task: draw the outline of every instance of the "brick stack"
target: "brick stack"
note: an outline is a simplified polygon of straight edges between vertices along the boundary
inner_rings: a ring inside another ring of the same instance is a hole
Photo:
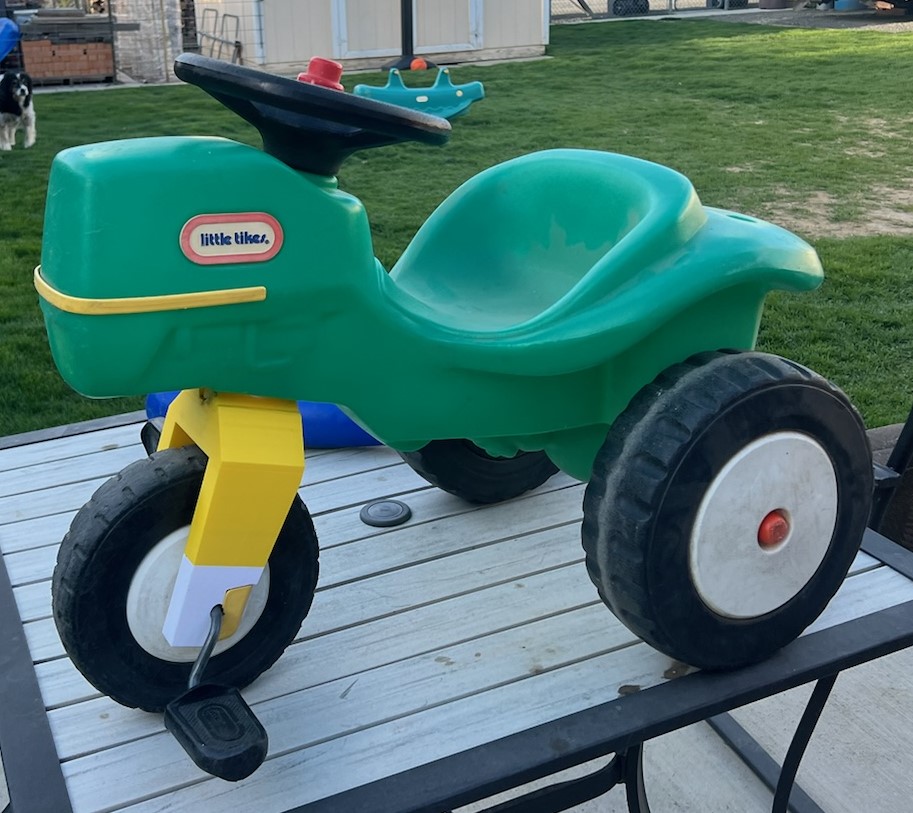
[[[22,47],[24,67],[36,84],[113,81],[115,73],[112,25],[106,16],[89,15],[74,9],[46,9],[35,14],[28,23],[22,26]]]
[[[113,49],[111,43],[100,42],[72,43],[56,43],[49,39],[23,40],[22,47],[25,68],[37,84],[50,83],[61,83],[93,81],[97,82],[112,81],[115,73]]]

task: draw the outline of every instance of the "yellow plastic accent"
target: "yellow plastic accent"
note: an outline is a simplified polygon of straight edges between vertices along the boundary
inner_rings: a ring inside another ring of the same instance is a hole
[[[233,588],[225,592],[222,604],[223,614],[222,625],[220,631],[219,640],[227,638],[234,634],[239,627],[246,605],[254,585],[247,585],[242,587]]]
[[[263,301],[267,299],[267,289],[263,286],[258,286],[181,294],[99,299],[77,297],[65,294],[52,287],[41,275],[41,267],[37,266],[34,272],[34,285],[40,296],[52,305],[65,312],[84,315],[134,314],[230,305]]]
[[[186,557],[195,565],[261,567],[265,566],[300,484],[305,464],[301,418],[296,402],[231,394],[218,394],[202,390],[187,390],[180,393],[168,409],[158,449],[175,448],[195,442],[209,458],[185,549]]]

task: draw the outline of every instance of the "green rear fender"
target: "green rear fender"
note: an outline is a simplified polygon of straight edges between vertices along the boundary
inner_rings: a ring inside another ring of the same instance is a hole
[[[390,298],[405,313],[420,315],[465,361],[466,366],[497,372],[551,375],[597,365],[637,344],[681,314],[697,308],[720,326],[720,342],[756,333],[755,315],[766,293],[773,289],[806,290],[821,284],[822,268],[814,250],[797,236],[763,221],[702,205],[688,179],[671,169],[627,156],[582,150],[554,150],[525,156],[487,170],[457,189],[430,217],[391,272]],[[719,311],[719,293],[732,288],[751,290],[751,313]]]
[[[625,157],[575,151],[556,151],[523,158],[485,172],[462,187],[430,218],[393,271],[385,294],[401,311],[389,328],[394,332],[412,319],[416,333],[411,356],[431,354],[414,396],[423,406],[401,421],[381,415],[381,404],[352,396],[355,413],[393,445],[411,449],[434,437],[468,436],[494,454],[509,455],[520,449],[544,448],[563,469],[584,478],[607,428],[639,389],[666,368],[698,352],[723,348],[750,349],[755,344],[764,298],[771,289],[808,290],[820,284],[823,271],[814,250],[797,236],[764,221],[701,205],[691,185],[679,173]]]

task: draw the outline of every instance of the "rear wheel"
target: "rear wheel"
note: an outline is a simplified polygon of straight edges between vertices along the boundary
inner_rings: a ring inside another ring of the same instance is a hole
[[[171,647],[161,632],[205,470],[206,458],[197,447],[164,450],[134,463],[103,485],[77,514],[60,548],[52,583],[53,614],[63,645],[75,666],[98,689],[123,705],[157,712],[185,690],[197,647]],[[206,679],[234,687],[244,687],[272,665],[294,639],[310,607],[315,592],[318,569],[318,541],[308,511],[296,495],[259,583],[254,587],[236,633],[218,643],[206,671]]]
[[[821,377],[785,359],[757,353],[705,355],[670,369],[639,393],[612,428],[597,458],[584,501],[583,541],[589,573],[605,602],[625,624],[650,644],[677,659],[702,668],[732,668],[764,659],[794,639],[819,615],[840,586],[860,544],[868,516],[872,486],[871,456],[862,420],[844,395]]]
[[[485,504],[500,502],[520,495],[542,484],[559,470],[543,452],[522,452],[511,458],[493,457],[467,439],[433,440],[417,451],[400,453],[404,460],[419,474],[435,486],[470,502]]]

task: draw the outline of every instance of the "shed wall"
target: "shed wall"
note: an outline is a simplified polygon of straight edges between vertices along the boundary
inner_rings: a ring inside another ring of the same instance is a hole
[[[331,0],[309,0],[305,2],[298,0],[276,0],[269,4],[263,16],[263,24],[266,62],[271,64],[288,63],[305,63],[313,55],[333,56],[332,44],[334,40],[333,12]]]
[[[485,47],[489,49],[536,45],[545,45],[548,41],[548,8],[539,0],[489,0],[483,3],[483,32]]]
[[[400,0],[271,0],[259,3],[254,0],[197,0],[197,15],[208,6],[241,17],[244,62],[279,72],[292,73],[303,68],[311,56],[320,55],[342,60],[349,67],[379,67],[401,52],[400,21]],[[547,39],[548,0],[416,0],[415,51],[444,62],[542,55]],[[255,15],[259,12],[262,17],[262,34],[256,34]],[[257,36],[262,47],[257,51]]]
[[[480,0],[450,0],[443,2],[436,0],[417,0],[415,11],[415,48],[420,51],[457,47],[481,47],[481,35],[479,13],[484,3]]]
[[[341,58],[351,55],[366,56],[389,56],[399,52],[400,38],[400,0],[344,0],[336,4],[337,30],[339,34],[337,47],[334,51],[334,56]]]

